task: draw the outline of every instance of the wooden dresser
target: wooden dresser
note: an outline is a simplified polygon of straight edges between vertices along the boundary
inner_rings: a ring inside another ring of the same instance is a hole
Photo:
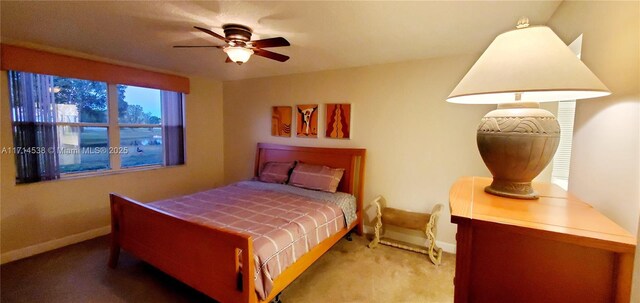
[[[544,183],[534,183],[534,188],[541,196],[539,200],[520,200],[500,197],[484,193],[484,187],[491,183],[491,178],[473,177],[462,177],[451,187],[450,196],[451,221],[457,225],[457,246],[455,282],[455,302],[546,302],[629,302],[636,241],[635,237],[590,206],[555,185]]]

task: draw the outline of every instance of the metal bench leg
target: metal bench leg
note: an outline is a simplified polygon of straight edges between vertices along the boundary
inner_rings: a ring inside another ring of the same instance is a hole
[[[432,263],[436,265],[441,265],[442,249],[436,246],[435,237],[432,232],[428,232],[427,234],[429,245],[428,250],[428,254],[430,259]]]
[[[442,206],[439,204],[434,207],[432,211],[430,219],[426,227],[425,233],[427,237],[429,243],[428,250],[428,254],[431,261],[434,265],[440,265],[442,256],[442,249],[436,246],[437,223],[438,221]]]
[[[368,245],[369,248],[373,248],[377,247],[380,241],[380,237],[382,225],[382,208],[379,202],[382,196],[378,196],[374,201],[373,203],[376,205],[377,209],[376,218],[376,222],[374,228],[374,238]]]

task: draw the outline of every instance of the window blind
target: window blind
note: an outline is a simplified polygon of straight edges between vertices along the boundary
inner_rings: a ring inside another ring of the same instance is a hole
[[[571,157],[572,143],[574,122],[576,103],[575,101],[570,101],[566,102],[558,102],[558,108],[557,119],[560,125],[561,133],[559,146],[553,159],[552,180],[553,183],[557,184],[567,190],[569,177]]]

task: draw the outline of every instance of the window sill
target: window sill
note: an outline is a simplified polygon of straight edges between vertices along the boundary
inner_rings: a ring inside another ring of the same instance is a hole
[[[18,186],[38,184],[46,183],[63,181],[68,180],[72,180],[95,177],[107,176],[125,174],[129,173],[138,172],[158,170],[172,168],[182,167],[186,164],[181,164],[179,165],[164,166],[162,165],[153,165],[127,168],[123,168],[116,170],[108,169],[110,170],[100,170],[87,172],[71,173],[62,174],[60,178],[55,180],[50,180],[37,182],[16,184]]]
[[[154,170],[164,168],[167,166],[157,165],[148,165],[146,166],[142,166],[127,168],[121,168],[117,170],[110,169],[108,170],[101,170],[84,172],[72,173],[67,173],[61,174],[60,180],[66,180],[97,176],[112,175],[122,174],[124,173],[141,171]]]

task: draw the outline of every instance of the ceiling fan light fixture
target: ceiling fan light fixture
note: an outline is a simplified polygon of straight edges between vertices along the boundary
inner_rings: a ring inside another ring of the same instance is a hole
[[[230,60],[236,63],[241,64],[247,62],[250,58],[254,51],[251,49],[238,46],[230,46],[223,49],[223,50],[228,56]]]

